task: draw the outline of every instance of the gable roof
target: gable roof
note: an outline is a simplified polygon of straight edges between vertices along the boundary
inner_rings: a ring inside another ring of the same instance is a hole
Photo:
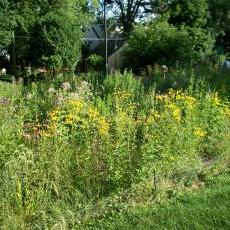
[[[95,53],[99,55],[103,56],[105,52],[105,36],[104,25],[102,24],[97,24],[90,27],[89,27],[86,33],[85,43],[87,52],[89,54]],[[115,30],[115,28],[111,30],[108,30],[108,56],[112,55],[116,50],[123,46],[124,42],[123,34],[120,29],[120,31]]]

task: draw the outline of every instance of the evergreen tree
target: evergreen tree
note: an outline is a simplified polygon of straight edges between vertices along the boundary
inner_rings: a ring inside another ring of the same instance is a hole
[[[37,66],[42,65],[56,67],[67,67],[73,69],[75,65],[79,58],[81,49],[83,35],[81,27],[88,21],[86,14],[83,13],[83,9],[84,5],[78,1],[69,0],[55,1],[50,0],[46,7],[41,8],[40,19],[36,23],[31,33],[32,38],[31,43],[31,47],[32,63]]]
[[[17,59],[17,64],[24,66],[31,64],[37,66],[45,65],[46,66],[60,67],[64,66],[73,68],[79,58],[83,35],[81,27],[87,23],[89,18],[85,9],[87,2],[86,0],[0,0],[0,30],[1,28],[0,36],[1,40],[0,44],[8,46],[12,54],[12,60]]]

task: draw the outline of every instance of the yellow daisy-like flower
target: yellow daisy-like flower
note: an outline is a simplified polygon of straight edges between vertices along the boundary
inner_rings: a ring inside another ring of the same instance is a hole
[[[109,125],[105,118],[104,117],[100,117],[97,121],[97,128],[100,135],[101,136],[107,136],[109,132]]]
[[[153,123],[160,119],[161,117],[160,113],[157,111],[155,111],[147,118],[146,123],[149,124]]]
[[[201,128],[195,128],[193,134],[198,137],[205,137],[207,133],[206,131],[205,131]]]
[[[74,116],[71,114],[69,114],[66,116],[65,123],[71,125],[74,121]]]
[[[221,101],[218,95],[218,93],[215,93],[212,99],[213,103],[218,106],[221,105]]]
[[[190,96],[185,96],[184,99],[186,104],[189,108],[193,108],[196,103],[196,99],[194,97]]]
[[[171,104],[167,106],[171,111],[172,112],[172,116],[174,119],[175,120],[178,122],[181,120],[181,111],[179,107],[175,104]]]
[[[90,117],[93,121],[94,120],[101,115],[99,113],[96,109],[96,108],[91,107],[88,109],[88,113],[89,119]]]
[[[83,101],[79,99],[72,99],[68,101],[68,106],[70,106],[70,108],[73,112],[78,113],[83,109],[85,105],[84,101]]]

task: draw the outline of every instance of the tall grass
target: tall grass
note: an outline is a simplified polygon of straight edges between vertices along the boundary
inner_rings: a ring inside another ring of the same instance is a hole
[[[3,229],[52,228],[79,228],[90,219],[100,218],[116,210],[123,210],[134,205],[144,205],[173,196],[175,191],[190,188],[197,184],[203,183],[207,177],[217,174],[229,167],[229,130],[230,108],[227,100],[223,100],[216,91],[212,91],[210,87],[206,87],[205,80],[197,80],[194,72],[187,86],[170,89],[159,90],[157,81],[153,83],[154,87],[146,88],[141,79],[135,77],[129,72],[121,74],[112,75],[105,79],[95,76],[60,76],[56,79],[37,83],[32,83],[26,86],[4,83],[0,83],[0,188],[0,221]]]

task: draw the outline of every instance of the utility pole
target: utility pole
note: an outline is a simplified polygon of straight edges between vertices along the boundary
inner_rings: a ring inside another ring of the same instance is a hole
[[[106,12],[106,5],[108,4],[112,4],[113,2],[113,0],[104,0],[103,3],[104,19],[104,26],[105,42],[105,76],[108,76],[108,38],[107,27]]]
[[[17,77],[17,73],[16,58],[16,53],[15,42],[15,38],[14,31],[12,35],[13,40],[12,49],[12,67],[13,75],[16,79]]]
[[[104,8],[103,6],[104,12],[104,26],[105,42],[105,77],[109,76],[108,75],[108,39],[107,28],[106,13],[106,5],[108,1],[106,0],[104,0],[104,6],[103,4]]]

